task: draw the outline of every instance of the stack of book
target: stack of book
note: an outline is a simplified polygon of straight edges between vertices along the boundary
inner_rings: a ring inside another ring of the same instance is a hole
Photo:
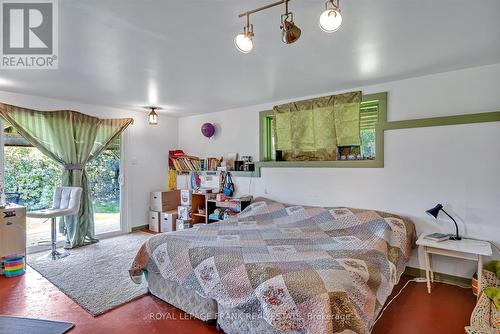
[[[184,155],[176,158],[171,158],[171,160],[176,171],[180,172],[197,171],[199,170],[200,166],[200,159],[196,157]]]
[[[178,172],[203,171],[217,171],[217,167],[219,167],[222,159],[214,158],[209,158],[201,159],[197,157],[193,156],[186,155],[182,150],[173,150],[169,152],[169,167],[173,169]]]
[[[423,238],[437,242],[445,241],[450,239],[450,235],[449,234],[437,233],[434,233],[430,234],[424,236],[426,237]]]
[[[204,171],[216,171],[218,166],[220,165],[220,161],[222,160],[215,158],[208,158],[200,160],[200,163],[199,170]]]

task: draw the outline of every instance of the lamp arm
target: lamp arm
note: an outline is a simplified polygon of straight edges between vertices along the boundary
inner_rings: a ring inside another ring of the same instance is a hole
[[[454,222],[456,229],[456,236],[457,238],[461,237],[459,235],[458,225],[455,219],[443,209],[440,210],[442,211]]]

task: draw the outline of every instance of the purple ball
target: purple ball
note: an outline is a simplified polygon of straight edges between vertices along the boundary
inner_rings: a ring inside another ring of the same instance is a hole
[[[204,136],[208,138],[212,137],[215,133],[215,128],[213,124],[209,123],[204,123],[201,127],[201,131]]]

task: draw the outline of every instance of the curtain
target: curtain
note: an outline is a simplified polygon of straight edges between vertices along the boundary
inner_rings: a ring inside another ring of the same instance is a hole
[[[73,111],[66,110],[60,111],[37,111],[0,103],[0,115],[8,122],[27,140],[44,154],[63,165],[62,186],[73,186],[82,187],[83,191],[79,213],[73,216],[62,217],[60,226],[61,231],[66,237],[67,243],[66,247],[71,248],[95,242],[93,208],[85,166],[105,150],[107,146],[125,130],[134,120],[130,118],[124,119],[101,119]]]
[[[279,105],[273,108],[275,117],[274,128],[276,144],[276,149],[283,151],[284,160],[337,160],[337,146],[355,146],[361,143],[359,131],[359,114],[362,95],[359,91],[306,100]]]

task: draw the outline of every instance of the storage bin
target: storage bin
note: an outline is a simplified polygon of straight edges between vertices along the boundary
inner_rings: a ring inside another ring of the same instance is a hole
[[[188,206],[192,205],[192,190],[180,190],[180,204],[183,206]]]
[[[25,273],[25,256],[20,256],[22,257],[18,257],[4,258],[2,262],[3,270],[3,274],[7,277],[13,277],[21,275]]]
[[[177,211],[173,210],[175,211],[162,212],[160,215],[160,232],[168,232],[175,231],[176,229],[176,221],[178,216]]]
[[[178,231],[190,228],[192,227],[192,220],[190,219],[186,220],[182,219],[177,219],[176,222],[176,230]]]
[[[171,191],[160,192],[162,191],[155,192],[151,192],[150,197],[150,207],[151,211],[162,212],[170,211],[171,210],[175,210],[180,203],[180,190],[175,190]]]
[[[149,230],[156,232],[160,232],[160,213],[155,211],[149,211]]]
[[[178,219],[184,219],[184,220],[192,218],[191,217],[191,213],[192,207],[190,206],[178,206],[177,212],[178,216]]]

